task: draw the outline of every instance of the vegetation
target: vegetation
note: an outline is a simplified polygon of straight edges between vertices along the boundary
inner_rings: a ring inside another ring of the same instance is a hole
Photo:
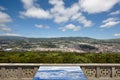
[[[30,51],[32,52],[0,52],[0,63],[120,63],[120,53],[78,53],[62,52],[49,52],[51,51],[44,52],[46,51],[40,52],[34,52]]]

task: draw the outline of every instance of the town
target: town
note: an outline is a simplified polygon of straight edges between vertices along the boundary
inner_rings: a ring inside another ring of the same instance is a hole
[[[102,40],[96,39],[85,37],[69,37],[53,38],[28,38],[24,37],[10,36],[1,36],[0,39],[0,51],[54,51],[71,52],[77,52],[82,53],[93,52],[97,53],[104,52],[120,52],[120,39],[116,39]]]

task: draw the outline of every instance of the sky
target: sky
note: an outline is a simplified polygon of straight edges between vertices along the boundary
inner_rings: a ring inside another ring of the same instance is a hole
[[[105,39],[116,38],[120,38],[120,0],[0,0],[0,35],[3,36],[18,36],[31,37],[40,38],[63,37],[89,37],[99,39]]]

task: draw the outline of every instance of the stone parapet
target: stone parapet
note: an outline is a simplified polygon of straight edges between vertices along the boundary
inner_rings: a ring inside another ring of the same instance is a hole
[[[88,80],[120,80],[120,64],[36,64],[30,63],[32,64],[26,63],[21,64],[19,63],[1,63],[0,66],[0,80],[32,80],[35,74],[40,66],[80,66],[86,76]]]

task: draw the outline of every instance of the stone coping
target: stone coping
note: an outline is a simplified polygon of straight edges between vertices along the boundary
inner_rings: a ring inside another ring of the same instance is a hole
[[[0,66],[111,66],[109,67],[114,66],[120,66],[119,62],[118,64],[114,63],[113,64],[109,63],[87,63],[83,64],[85,63],[80,64],[76,64],[72,63],[68,64],[70,63],[58,64],[52,64],[48,63],[50,64],[39,63],[41,64],[37,63],[0,63]]]

